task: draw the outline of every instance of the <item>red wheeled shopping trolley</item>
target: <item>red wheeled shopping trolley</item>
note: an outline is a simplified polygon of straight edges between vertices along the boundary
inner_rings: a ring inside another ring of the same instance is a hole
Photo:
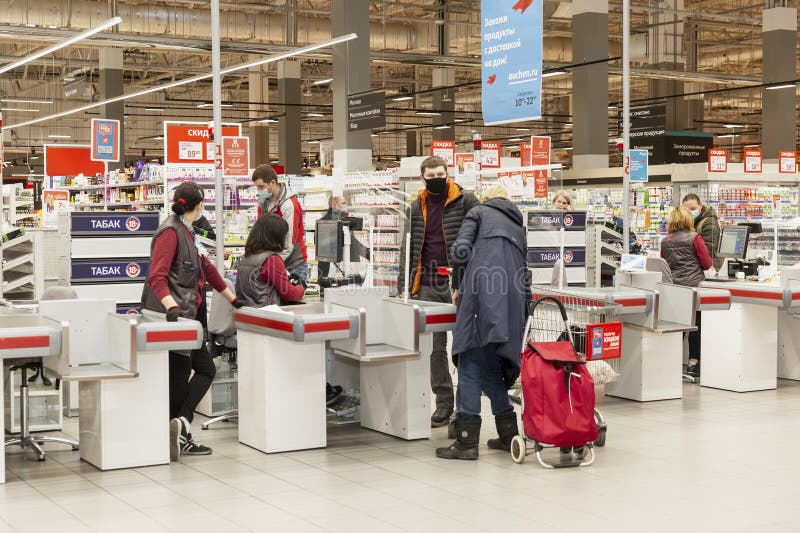
[[[598,437],[598,426],[595,408],[595,385],[583,358],[576,350],[573,327],[569,322],[566,309],[560,300],[552,296],[542,296],[532,303],[525,331],[525,342],[521,359],[521,383],[523,406],[523,434],[514,437],[511,444],[511,454],[515,462],[522,463],[529,452],[527,445],[528,440],[533,442],[533,451],[541,465],[548,468],[560,468],[592,465],[594,458],[594,444]],[[575,452],[577,459],[553,464],[546,462],[542,457],[542,449],[556,447]],[[560,323],[555,324],[552,315],[555,309],[560,316]]]

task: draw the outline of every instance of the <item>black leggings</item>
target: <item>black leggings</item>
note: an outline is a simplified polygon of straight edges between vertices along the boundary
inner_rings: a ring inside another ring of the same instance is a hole
[[[701,312],[696,312],[696,324],[697,330],[688,333],[689,354],[689,358],[700,360],[701,348]]]
[[[204,345],[200,348],[191,351],[191,356],[184,355],[185,352],[169,352],[169,380],[170,402],[170,419],[182,416],[191,423],[196,407],[209,389],[216,373],[216,369],[212,358]]]

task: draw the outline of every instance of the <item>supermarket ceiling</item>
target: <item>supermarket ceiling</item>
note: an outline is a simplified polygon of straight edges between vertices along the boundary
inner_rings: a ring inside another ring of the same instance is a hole
[[[115,32],[107,32],[0,76],[0,92],[4,98],[45,100],[53,103],[3,105],[5,123],[13,123],[79,106],[98,99],[98,50],[112,45],[124,48],[125,93],[210,71],[210,14],[207,0],[16,0],[4,3],[0,13],[0,62],[8,63],[89,28],[110,17],[112,8],[123,20]],[[510,127],[483,127],[480,110],[480,0],[371,1],[372,87],[386,89],[388,95],[416,93],[414,100],[387,103],[387,132],[373,138],[375,154],[387,160],[406,153],[406,131],[417,131],[420,144],[426,148],[432,135],[432,117],[418,112],[434,112],[431,93],[432,69],[444,67],[455,71],[456,140],[468,143],[471,129],[478,127],[487,139],[503,140],[510,145],[523,132],[553,135],[555,146],[566,147],[571,144],[571,127],[572,3],[545,0],[544,68],[564,68],[567,74],[545,78],[543,85],[543,120]],[[761,13],[765,2],[677,0],[653,1],[633,0],[632,33],[661,32],[673,41],[672,51],[657,51],[633,61],[632,100],[646,102],[654,85],[662,83],[673,91],[702,95],[703,115],[699,128],[714,133],[729,133],[724,124],[742,124],[738,145],[760,142]],[[323,0],[221,1],[222,67],[330,38],[330,1]],[[185,86],[125,102],[127,153],[159,157],[162,119],[210,120],[212,109],[197,104],[211,101],[211,82]],[[333,76],[329,49],[302,58],[303,151],[313,158],[319,146],[304,141],[332,138],[332,86],[323,81]],[[282,114],[277,89],[275,66],[258,73],[243,71],[223,79],[224,120],[248,124]],[[5,140],[8,151],[22,153],[49,141],[54,128],[72,137],[68,142],[88,142],[87,118],[94,116],[92,111],[13,131]],[[609,2],[609,56],[621,56],[621,0]],[[610,60],[609,104],[621,101],[620,62]],[[248,87],[258,76],[269,81],[270,93],[266,101],[250,101]],[[616,111],[609,110],[609,139],[617,137]],[[269,143],[277,158],[277,127]],[[73,97],[65,97],[65,84],[72,84]]]

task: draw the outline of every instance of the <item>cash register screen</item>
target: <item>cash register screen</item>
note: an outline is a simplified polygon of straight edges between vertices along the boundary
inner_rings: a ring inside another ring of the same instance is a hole
[[[335,221],[322,220],[317,221],[315,234],[316,244],[316,257],[318,261],[331,262],[338,262],[342,261],[343,245],[343,231],[341,221]]]
[[[743,260],[746,256],[747,250],[749,232],[749,228],[745,226],[725,226],[722,229],[718,254],[721,257]]]

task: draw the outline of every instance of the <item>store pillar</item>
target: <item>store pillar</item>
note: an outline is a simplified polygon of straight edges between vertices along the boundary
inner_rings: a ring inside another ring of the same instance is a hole
[[[99,90],[101,101],[123,95],[124,90],[123,81],[123,48],[104,48],[99,51]],[[102,118],[119,120],[120,126],[119,133],[120,161],[108,163],[108,170],[123,170],[125,166],[125,154],[126,150],[125,137],[124,100],[104,105],[101,110]]]
[[[440,91],[434,92],[432,96],[432,106],[433,110],[441,114],[433,117],[433,124],[434,128],[432,134],[432,140],[455,140],[455,130],[454,125],[448,128],[436,129],[436,126],[445,125],[453,125],[455,118],[455,99],[453,85],[455,85],[455,70],[442,68],[434,68],[432,74],[432,88],[445,87]]]
[[[593,64],[573,68],[573,168],[608,168],[608,64],[605,61]],[[577,0],[572,3],[573,17],[572,33],[573,64],[608,59],[608,0]]]
[[[796,57],[795,51],[797,38],[797,12],[796,8],[776,7],[763,10],[762,41],[763,55],[762,80],[764,84],[786,82],[791,86],[774,89],[763,89],[762,114],[762,145],[764,160],[776,162],[779,150],[796,150],[796,88],[794,81],[797,77]]]
[[[254,168],[261,164],[270,162],[270,124],[258,122],[272,115],[268,110],[269,96],[269,79],[263,65],[250,70],[248,80],[249,117],[251,122],[249,126],[250,148],[250,167]]]
[[[413,131],[407,131],[406,134],[406,157],[412,157],[420,155],[418,147],[418,137],[417,132]]]
[[[350,131],[347,112],[348,104],[348,95],[370,90],[370,45],[369,0],[331,0],[332,20],[332,35],[337,36],[356,32],[358,39],[333,46],[333,122],[334,144],[334,176],[340,176],[349,171],[368,170],[372,169],[372,139],[370,130]]]
[[[291,60],[287,60],[278,63],[278,98],[283,107],[283,115],[279,118],[278,139],[279,157],[280,163],[284,165],[286,174],[299,174],[302,166],[301,123],[301,63]]]

